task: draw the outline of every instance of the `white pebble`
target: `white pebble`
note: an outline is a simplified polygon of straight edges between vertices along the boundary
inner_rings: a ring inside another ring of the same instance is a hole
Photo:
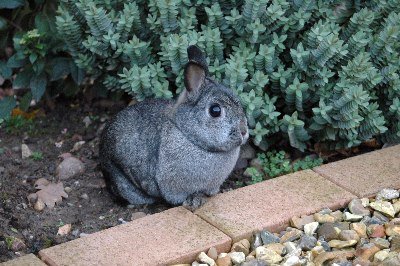
[[[232,262],[235,264],[239,264],[245,261],[245,254],[242,252],[232,252],[228,254],[231,258]]]
[[[304,226],[304,231],[306,235],[313,236],[317,229],[319,225],[319,223],[317,222],[312,222],[310,223],[309,223],[305,225]]]
[[[284,266],[290,266],[299,265],[300,263],[300,258],[296,256],[291,256],[281,265]]]
[[[382,189],[378,194],[377,193],[376,200],[390,200],[394,199],[399,198],[399,191],[398,191],[394,189],[384,188],[386,189]]]
[[[201,252],[198,257],[198,261],[205,263],[210,266],[216,266],[216,264],[214,260],[208,256],[207,255],[206,253],[202,252]]]

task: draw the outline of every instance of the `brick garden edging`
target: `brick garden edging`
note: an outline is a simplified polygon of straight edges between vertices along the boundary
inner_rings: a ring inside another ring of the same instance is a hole
[[[229,251],[232,242],[244,237],[249,238],[254,230],[268,229],[276,232],[286,227],[290,218],[315,212],[325,207],[335,210],[345,205],[354,197],[372,196],[385,187],[400,189],[400,145],[392,147],[320,166],[312,170],[307,170],[283,176],[215,196],[200,209],[192,213],[181,207],[174,208],[96,233],[40,251],[38,256],[49,265],[147,265],[151,266],[178,263],[188,263],[194,260],[198,253],[215,246],[219,252]],[[2,266],[21,265],[44,265],[35,255],[30,254],[2,264]]]

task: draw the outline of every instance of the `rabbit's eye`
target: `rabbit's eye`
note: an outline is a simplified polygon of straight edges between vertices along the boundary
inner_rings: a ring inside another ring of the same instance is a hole
[[[219,117],[221,114],[221,108],[219,104],[214,104],[209,108],[209,112],[212,117]]]

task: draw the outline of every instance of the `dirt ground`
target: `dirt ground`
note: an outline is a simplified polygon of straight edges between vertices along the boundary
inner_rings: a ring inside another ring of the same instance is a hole
[[[162,211],[170,207],[164,204],[138,207],[128,206],[115,200],[106,188],[98,164],[98,146],[100,130],[106,119],[124,107],[117,104],[110,108],[87,106],[79,104],[57,103],[56,109],[34,119],[33,125],[9,132],[4,127],[0,129],[0,146],[1,150],[0,159],[0,262],[6,261],[24,253],[35,253],[44,248],[77,238],[82,234],[88,234],[120,224],[126,221],[131,221],[132,214],[136,212],[143,212],[150,214]],[[85,165],[86,169],[84,173],[63,181],[64,187],[71,187],[68,198],[64,200],[53,209],[46,208],[40,212],[35,210],[29,203],[27,199],[28,195],[37,191],[34,187],[34,182],[41,177],[58,183],[55,173],[56,167],[63,160],[58,156],[71,150],[74,144],[82,139],[85,143],[78,151],[70,153],[75,157],[81,160]],[[27,144],[31,151],[41,152],[43,156],[42,160],[21,159],[21,143]],[[71,233],[66,236],[57,236],[58,228],[65,224],[72,224]],[[87,128],[83,121],[86,116],[90,117],[92,122]],[[55,143],[62,143],[62,147],[57,147]],[[15,245],[14,250],[9,249],[11,244]]]

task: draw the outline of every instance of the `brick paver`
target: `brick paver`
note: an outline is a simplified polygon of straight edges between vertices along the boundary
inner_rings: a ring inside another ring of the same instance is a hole
[[[33,254],[29,254],[3,263],[0,263],[1,266],[45,266],[47,265],[34,255]]]
[[[315,171],[335,183],[360,197],[367,197],[372,196],[384,188],[391,188],[400,189],[400,144],[392,147],[376,151],[353,157],[314,168]]]
[[[182,207],[178,207],[156,214],[152,215],[118,226],[75,240],[40,251],[39,255],[44,261],[50,265],[133,265],[137,266],[146,265],[150,266],[163,265],[177,263],[187,263],[193,261],[200,252],[208,249],[213,246],[220,252],[230,249],[231,239],[189,211]]]
[[[291,217],[315,212],[325,207],[336,209],[342,207],[351,200],[355,196],[310,170],[307,170],[283,176],[264,182],[231,191],[226,193],[220,194],[211,199],[201,208],[195,212],[195,213],[227,234],[235,241],[244,238],[249,238],[253,231],[264,229],[275,231],[279,231],[288,225],[288,222]]]

